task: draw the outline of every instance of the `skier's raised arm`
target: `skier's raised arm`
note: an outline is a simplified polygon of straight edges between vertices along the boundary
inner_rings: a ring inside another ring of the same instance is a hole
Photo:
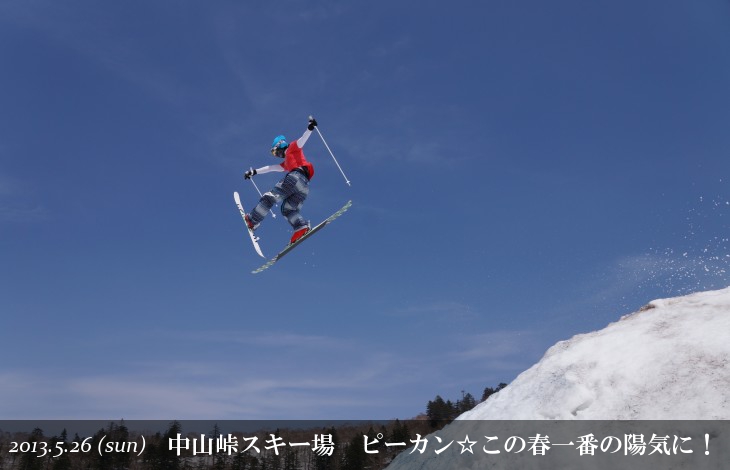
[[[297,140],[297,144],[299,148],[303,148],[308,139],[313,131],[315,126],[317,126],[317,121],[310,115],[307,129],[302,136]]]

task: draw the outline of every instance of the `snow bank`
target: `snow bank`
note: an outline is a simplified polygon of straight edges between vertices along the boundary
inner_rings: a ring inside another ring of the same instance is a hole
[[[654,301],[636,313],[627,316],[599,331],[579,335],[552,346],[538,363],[517,377],[511,384],[440,431],[425,437],[433,448],[423,453],[404,451],[392,462],[388,470],[540,469],[545,468],[639,469],[670,468],[698,470],[720,468],[730,457],[730,421],[730,405],[730,288]],[[680,451],[657,452],[651,445],[645,456],[633,457],[618,448],[588,456],[580,454],[581,436],[595,435],[601,443],[605,436],[626,436],[626,432],[646,437],[647,442],[657,436],[691,445],[691,454]],[[509,451],[504,440],[509,436],[532,436],[539,432],[552,446],[545,456],[535,456],[528,446],[520,452]],[[464,449],[463,442],[477,441],[472,450]],[[440,455],[433,450],[448,446]]]
[[[565,420],[578,419],[595,420],[730,419],[730,287],[722,290],[694,294],[678,298],[655,300],[638,312],[627,316],[599,331],[578,335],[551,347],[537,364],[520,375],[507,387],[459,418],[467,420]]]

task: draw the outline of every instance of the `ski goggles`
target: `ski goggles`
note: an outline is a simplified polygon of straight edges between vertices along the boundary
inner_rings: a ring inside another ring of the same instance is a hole
[[[271,150],[272,154],[276,155],[276,150],[281,149],[286,149],[288,146],[288,142],[287,144],[286,139],[283,135],[279,135],[275,137],[273,141]]]

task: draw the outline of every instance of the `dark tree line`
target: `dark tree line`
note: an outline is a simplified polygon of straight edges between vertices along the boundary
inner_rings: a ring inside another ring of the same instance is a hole
[[[499,391],[508,385],[504,383],[500,383],[496,388],[489,387],[485,388],[480,402],[477,402],[472,394],[468,393],[463,394],[462,398],[453,403],[450,399],[445,401],[440,395],[436,396],[434,400],[429,401],[426,408],[426,414],[432,428],[440,428],[451,422],[458,416],[474,408],[477,404],[487,400],[490,396]]]

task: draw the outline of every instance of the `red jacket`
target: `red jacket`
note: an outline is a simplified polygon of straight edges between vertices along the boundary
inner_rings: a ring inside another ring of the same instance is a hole
[[[295,141],[290,144],[285,152],[284,162],[280,165],[288,172],[289,172],[299,167],[305,167],[309,174],[309,180],[314,176],[314,168],[312,164],[308,162],[297,142]]]

